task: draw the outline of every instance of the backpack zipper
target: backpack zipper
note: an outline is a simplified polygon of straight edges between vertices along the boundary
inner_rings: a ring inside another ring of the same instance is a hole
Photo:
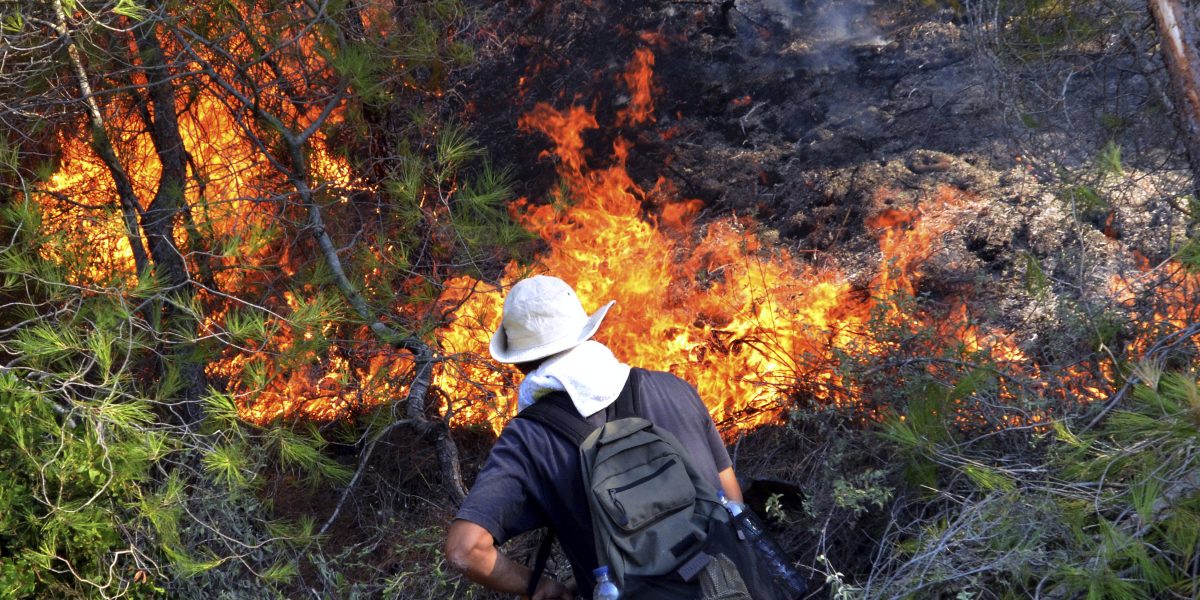
[[[662,474],[667,469],[676,463],[675,458],[671,458],[654,472],[635,481],[617,488],[612,488],[608,490],[611,498],[615,494],[620,493],[644,483]]]
[[[629,524],[629,518],[625,508],[616,495],[620,493],[647,482],[662,474],[666,470],[676,463],[676,458],[671,458],[652,473],[620,487],[607,489],[612,504],[620,511],[622,518],[620,524],[623,527]]]
[[[620,525],[625,527],[628,523],[628,516],[623,505],[616,496],[616,489],[609,489],[608,492],[610,497],[610,501],[618,508],[621,514],[621,518]]]

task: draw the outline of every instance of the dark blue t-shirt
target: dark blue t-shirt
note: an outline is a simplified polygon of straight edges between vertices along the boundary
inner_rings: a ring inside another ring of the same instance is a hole
[[[593,584],[592,571],[597,565],[590,514],[583,484],[577,447],[540,423],[525,419],[512,419],[504,428],[456,517],[478,524],[489,531],[499,545],[520,534],[546,526],[552,527],[572,567],[580,592],[586,596]],[[699,472],[707,475],[714,486],[720,488],[718,473],[731,466],[732,462],[707,409],[691,385],[670,373],[641,370],[638,377],[627,380],[623,394],[630,392],[631,381],[639,382],[638,391],[640,416],[674,434],[686,449]],[[605,410],[587,418],[596,427],[604,424]]]

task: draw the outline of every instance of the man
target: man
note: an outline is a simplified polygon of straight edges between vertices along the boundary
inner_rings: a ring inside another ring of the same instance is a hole
[[[603,345],[591,339],[614,302],[610,301],[589,317],[570,285],[555,277],[537,276],[517,283],[505,299],[501,323],[491,340],[490,353],[497,362],[515,365],[525,376],[518,390],[519,411],[555,390],[567,392],[576,410],[594,426],[603,426],[606,408],[637,385],[642,417],[674,434],[685,447],[694,466],[730,499],[741,501],[743,495],[734,475],[731,461],[706,408],[693,387],[670,373],[638,370],[636,376]],[[588,502],[585,495],[577,447],[540,423],[529,419],[513,419],[503,430],[450,529],[444,549],[451,565],[474,581],[501,592],[525,595],[532,576],[531,570],[500,552],[496,546],[519,534],[546,526],[553,528],[574,571],[575,591],[547,576],[538,583],[532,600],[573,599],[580,590],[585,598],[593,586],[592,570],[598,566]]]

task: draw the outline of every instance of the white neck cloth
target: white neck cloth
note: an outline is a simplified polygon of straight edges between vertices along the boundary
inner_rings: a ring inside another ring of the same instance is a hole
[[[626,383],[630,370],[630,365],[619,362],[606,346],[593,340],[588,340],[566,351],[550,356],[523,379],[518,390],[518,411],[530,406],[538,399],[554,391],[565,391],[570,397],[579,413],[586,417],[602,410],[614,402]]]

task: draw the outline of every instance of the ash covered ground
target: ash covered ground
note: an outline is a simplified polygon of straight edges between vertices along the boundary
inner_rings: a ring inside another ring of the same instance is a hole
[[[1169,257],[1186,225],[1175,201],[1189,180],[1169,114],[1163,110],[1162,89],[1144,55],[1126,51],[1133,38],[1092,41],[1023,70],[1018,47],[975,15],[908,3],[741,0],[734,2],[505,3],[489,5],[479,64],[458,89],[476,134],[500,162],[516,170],[520,194],[538,202],[550,197],[557,180],[552,162],[540,155],[550,141],[517,127],[518,118],[541,101],[561,109],[574,103],[595,111],[601,128],[589,131],[585,142],[601,158],[618,135],[632,142],[628,167],[636,182],[649,190],[660,176],[674,184],[680,197],[704,200],[706,218],[735,215],[759,222],[759,235],[813,268],[836,269],[865,284],[880,267],[880,249],[870,221],[887,209],[915,210],[921,219],[941,219],[943,232],[924,263],[917,293],[931,310],[965,299],[975,319],[1003,331],[1018,332],[1022,349],[1042,363],[1093,350],[1066,326],[1115,307],[1112,275],[1137,273],[1137,260],[1154,265]],[[654,123],[633,127],[614,126],[616,113],[631,101],[620,77],[638,47],[654,51]],[[940,206],[933,199],[946,187],[957,191],[955,203]],[[1103,168],[1114,147],[1120,152],[1119,171]],[[648,214],[659,199],[645,199]]]

